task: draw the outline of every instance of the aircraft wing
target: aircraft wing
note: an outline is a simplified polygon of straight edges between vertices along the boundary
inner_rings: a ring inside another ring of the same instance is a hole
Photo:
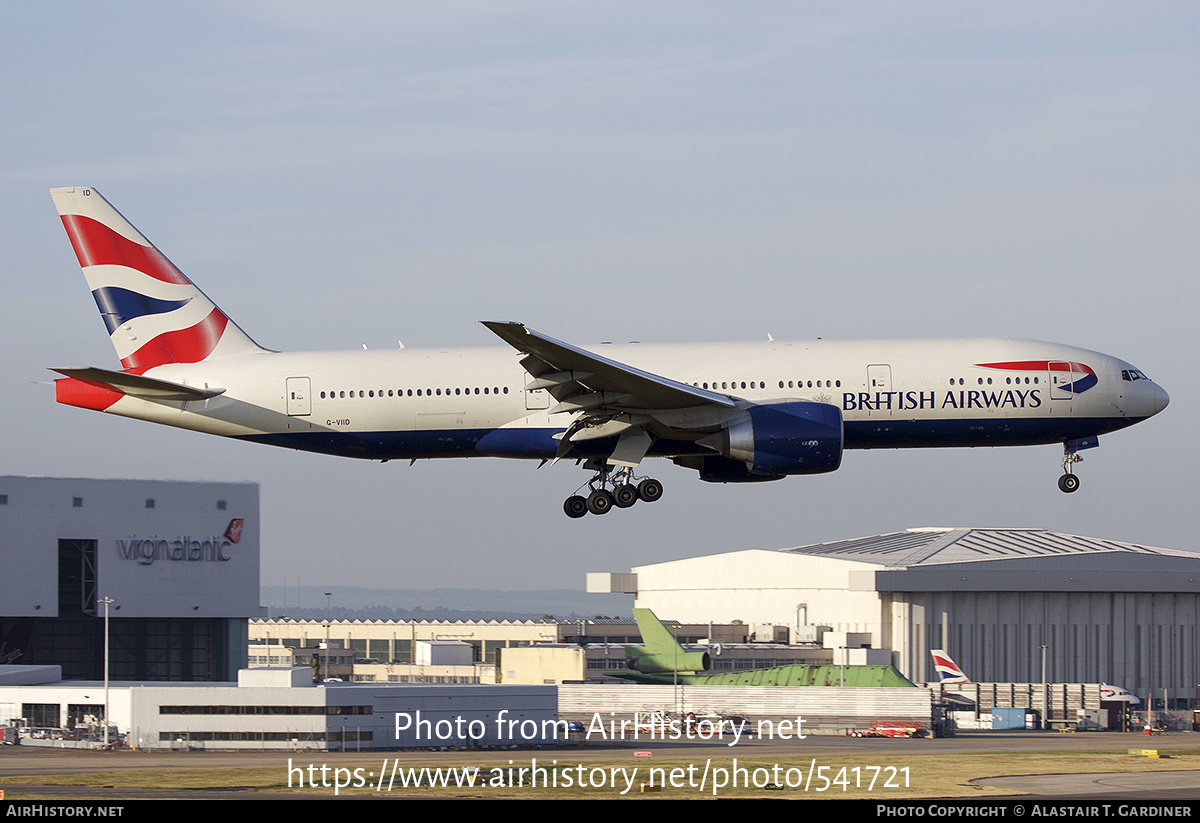
[[[550,413],[582,410],[602,406],[626,410],[666,410],[710,405],[733,409],[737,403],[727,396],[647,372],[546,336],[516,322],[483,321],[483,325],[524,355],[520,362],[535,379],[526,389],[546,389],[559,403]]]
[[[191,401],[208,399],[224,393],[224,388],[198,388],[145,376],[91,367],[74,367],[70,368],[54,368],[52,371],[94,386],[114,390],[123,394],[153,400]]]

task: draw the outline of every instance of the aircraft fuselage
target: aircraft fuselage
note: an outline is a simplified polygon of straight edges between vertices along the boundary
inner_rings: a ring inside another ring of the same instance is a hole
[[[1032,445],[1067,441],[1112,432],[1149,417],[1166,405],[1166,393],[1152,380],[1122,378],[1137,371],[1128,363],[1101,353],[1059,344],[1013,339],[952,339],[599,345],[587,350],[653,373],[757,405],[791,399],[830,404],[842,410],[845,449]],[[340,456],[379,459],[493,456],[542,459],[552,456],[570,415],[547,413],[554,400],[543,390],[525,391],[529,378],[512,349],[467,348],[265,353],[213,362],[164,365],[144,372],[146,376],[197,387],[221,387],[224,393],[204,401],[151,400],[113,393],[68,390],[59,401],[188,429]],[[712,454],[685,440],[659,440],[648,453],[663,456]],[[703,430],[720,425],[721,413],[697,406],[695,424],[684,428]],[[611,442],[596,440],[577,444],[573,456],[593,456],[611,451]]]

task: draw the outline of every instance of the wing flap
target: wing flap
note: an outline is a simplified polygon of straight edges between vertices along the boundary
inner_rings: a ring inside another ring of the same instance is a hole
[[[527,384],[524,388],[529,391],[556,388],[574,382],[580,382],[593,376],[591,373],[585,372],[580,373],[570,372],[559,372],[557,373],[547,373]]]

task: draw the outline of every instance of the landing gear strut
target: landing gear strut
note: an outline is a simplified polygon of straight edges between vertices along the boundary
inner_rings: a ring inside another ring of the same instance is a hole
[[[631,467],[623,467],[615,470],[604,461],[590,460],[584,466],[596,473],[585,485],[589,490],[585,497],[582,487],[564,502],[564,511],[569,518],[580,518],[589,513],[602,516],[613,508],[629,508],[639,501],[654,502],[661,498],[663,491],[662,483],[652,478],[636,478]]]
[[[1080,480],[1073,472],[1073,464],[1083,460],[1082,456],[1073,451],[1065,451],[1063,459],[1064,474],[1059,477],[1058,484],[1060,490],[1065,493],[1073,493],[1080,487]]]

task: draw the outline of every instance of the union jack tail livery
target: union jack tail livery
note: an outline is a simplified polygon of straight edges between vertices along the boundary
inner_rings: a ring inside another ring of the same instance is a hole
[[[944,650],[931,650],[931,655],[941,683],[970,683],[969,679],[962,670],[950,657]]]
[[[50,192],[124,370],[137,375],[164,364],[189,363],[264,352],[100,194],[90,187],[53,188]]]

